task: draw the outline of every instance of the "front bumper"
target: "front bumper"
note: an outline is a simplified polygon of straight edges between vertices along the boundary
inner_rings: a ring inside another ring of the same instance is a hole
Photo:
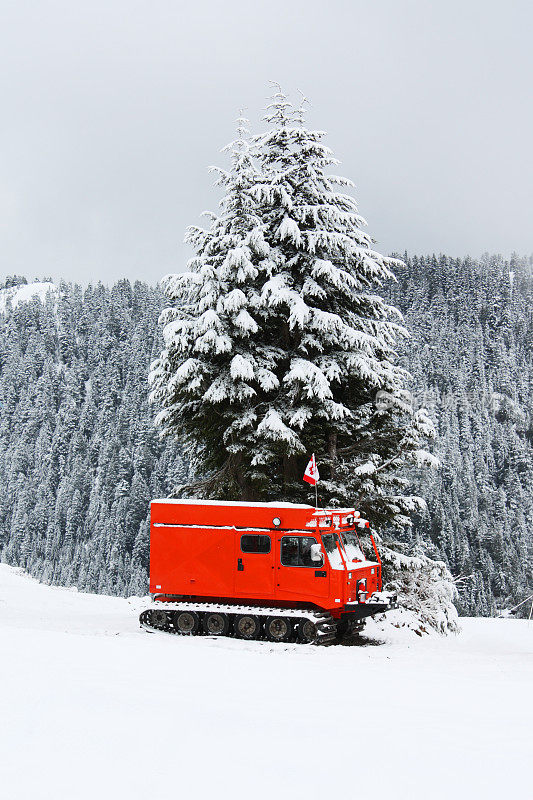
[[[355,622],[380,613],[385,613],[391,610],[398,608],[397,594],[389,592],[377,592],[369,597],[367,601],[363,603],[357,602],[350,602],[346,604],[341,615],[342,619],[348,622]]]

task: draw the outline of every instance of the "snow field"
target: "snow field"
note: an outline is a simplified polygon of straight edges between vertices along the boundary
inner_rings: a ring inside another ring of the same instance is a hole
[[[48,293],[57,294],[57,289],[53,283],[49,282],[35,282],[28,284],[23,284],[0,290],[0,313],[5,313],[9,299],[13,309],[23,303],[28,302],[34,298],[38,299],[44,303]]]
[[[138,628],[137,617],[144,601],[92,595],[40,585],[19,571],[0,564],[0,720],[1,785],[6,798],[49,800],[107,798],[305,798],[381,796],[387,798],[495,798],[510,793],[528,797],[532,707],[533,624],[516,620],[465,619],[460,636],[419,638],[410,631],[372,622],[368,637],[376,646],[319,648],[151,634]]]

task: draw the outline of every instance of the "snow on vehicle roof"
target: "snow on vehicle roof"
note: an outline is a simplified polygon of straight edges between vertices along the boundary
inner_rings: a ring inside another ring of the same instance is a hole
[[[316,509],[313,516],[320,516],[326,513],[331,514],[339,515],[354,514],[356,510],[352,507],[350,508],[336,508],[320,509]]]
[[[298,504],[283,502],[257,502],[235,501],[202,500],[197,498],[191,499],[183,499],[161,498],[150,501],[154,503],[201,505],[228,506],[233,507],[284,508],[299,508],[309,510],[315,510],[315,507],[307,504]]]
[[[333,509],[317,509],[313,506],[305,504],[300,504],[284,502],[256,502],[234,501],[203,500],[196,498],[187,499],[160,498],[151,500],[153,504],[158,503],[171,504],[223,506],[231,507],[285,509],[303,509],[313,512],[313,516],[334,515],[344,515],[357,514],[353,507],[349,508]]]

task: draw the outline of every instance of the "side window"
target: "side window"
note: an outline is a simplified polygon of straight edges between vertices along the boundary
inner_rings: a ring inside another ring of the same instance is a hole
[[[253,535],[247,534],[241,536],[241,551],[244,553],[260,553],[262,554],[269,553],[271,548],[271,541],[270,536],[264,535]]]
[[[318,543],[314,537],[300,536],[287,536],[282,538],[281,543],[281,563],[285,566],[312,567],[316,568],[320,566],[320,562],[313,561],[311,557],[311,546]]]

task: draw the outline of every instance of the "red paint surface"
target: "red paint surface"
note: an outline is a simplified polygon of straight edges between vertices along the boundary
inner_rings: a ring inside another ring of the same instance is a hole
[[[345,604],[356,600],[356,583],[365,577],[368,594],[381,590],[381,567],[372,552],[372,561],[356,566],[348,561],[342,545],[337,546],[343,568],[332,569],[321,540],[321,534],[355,530],[354,524],[342,524],[342,519],[354,514],[353,509],[319,511],[319,517],[312,506],[264,504],[212,504],[158,500],[151,504],[150,593],[189,597],[197,599],[247,601],[263,605],[271,604],[286,607],[317,606],[339,614]],[[281,538],[288,535],[314,537],[321,546],[324,563],[309,567],[285,566],[280,563]],[[241,549],[242,534],[266,535],[272,539],[270,553],[244,553]],[[324,519],[329,520],[330,525],[324,526]],[[335,517],[339,518],[335,527]]]

